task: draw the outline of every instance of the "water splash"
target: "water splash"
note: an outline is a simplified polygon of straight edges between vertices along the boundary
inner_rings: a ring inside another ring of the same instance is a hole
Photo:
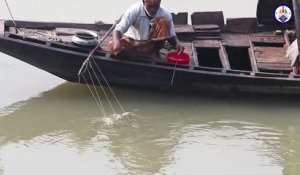
[[[125,112],[121,114],[113,114],[103,118],[102,121],[103,121],[105,125],[110,126],[114,125],[130,123],[132,124],[133,120],[136,116],[133,113],[129,112]]]

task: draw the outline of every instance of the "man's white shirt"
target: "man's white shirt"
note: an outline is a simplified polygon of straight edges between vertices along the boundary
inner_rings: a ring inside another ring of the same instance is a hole
[[[155,16],[155,17],[150,20],[149,19],[146,14],[143,3],[141,2],[133,5],[126,11],[121,20],[116,26],[115,30],[118,30],[121,34],[134,39],[137,40],[145,40],[149,39],[149,33],[150,25],[152,25],[155,20],[155,18],[160,17],[166,17],[169,19],[170,23],[170,38],[176,35],[172,17],[169,11],[162,7],[160,7]]]

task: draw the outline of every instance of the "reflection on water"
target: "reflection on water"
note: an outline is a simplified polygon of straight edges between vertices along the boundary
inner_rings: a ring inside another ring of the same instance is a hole
[[[85,174],[113,174],[127,172],[123,170],[122,164],[113,155],[110,150],[110,142],[106,137],[106,136],[99,133],[94,137],[90,139],[88,143],[83,143],[65,130],[61,132],[55,132],[36,137],[26,141],[19,141],[16,143],[10,143],[2,147],[0,152],[2,159],[2,167],[4,167],[4,173],[13,175],[22,174],[35,175],[42,174],[76,174],[80,175]]]
[[[0,175],[41,175],[124,174],[190,174],[213,175],[298,175],[300,171],[299,115],[300,97],[263,97],[209,96],[205,95],[189,96],[121,89],[116,89],[116,94],[127,112],[132,112],[135,116],[128,118],[113,118],[111,113],[107,116],[102,115],[86,87],[69,83],[61,85],[54,89],[50,90],[64,81],[15,60],[0,53]],[[110,1],[92,0],[88,2],[93,5],[83,13],[77,14],[87,5],[87,1],[54,0],[50,1],[44,0],[34,1],[9,1],[15,19],[41,21],[93,22],[99,20],[112,23],[135,1],[131,0],[114,2]],[[238,1],[234,0],[224,1],[215,0],[205,1],[188,1],[184,3],[174,0],[162,2],[166,7],[175,12],[216,11],[223,10],[225,17],[242,17],[255,16],[256,1]],[[4,18],[10,18],[5,5],[4,1],[0,1],[0,16]],[[104,100],[105,109],[109,109],[109,103]],[[112,106],[118,106],[114,100]],[[117,2],[119,6],[115,6],[111,7]],[[28,6],[33,7],[28,10]]]
[[[1,83],[0,88],[0,116],[6,115],[11,112],[16,108],[20,105],[14,103],[22,101],[29,99],[29,98],[38,96],[40,92],[46,91],[51,89],[64,82],[65,81],[52,75],[27,64],[12,58],[5,55],[0,52],[0,79]],[[12,104],[15,105],[8,106]]]
[[[247,174],[263,175],[268,174],[277,175],[296,175],[300,171],[299,138],[297,131],[299,124],[298,109],[299,101],[288,98],[261,98],[260,102],[256,98],[240,97],[198,96],[165,94],[135,90],[115,89],[116,94],[126,110],[135,114],[129,118],[123,118],[112,124],[105,122],[105,118],[112,121],[116,119],[102,116],[86,86],[66,83],[56,88],[28,101],[12,113],[0,118],[0,174],[7,175],[26,174],[30,175],[51,174],[205,174],[214,175],[223,174],[228,175]],[[103,106],[109,107],[108,101],[103,100]],[[116,102],[112,101],[113,105],[117,106]]]
[[[260,126],[260,127],[253,123],[242,122],[238,121],[219,121],[215,122],[210,122],[206,124],[198,125],[190,125],[175,133],[175,137],[180,139],[177,144],[168,154],[171,156],[171,162],[165,169],[166,174],[185,174],[186,170],[190,170],[194,174],[199,174],[199,171],[206,174],[226,174],[230,175],[249,174],[270,174],[274,175],[278,174],[282,174],[282,169],[281,160],[279,152],[282,148],[280,148],[280,137],[283,135],[278,131],[274,129]]]

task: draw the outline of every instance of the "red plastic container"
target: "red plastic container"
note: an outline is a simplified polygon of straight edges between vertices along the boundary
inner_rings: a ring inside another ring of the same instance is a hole
[[[191,57],[190,55],[186,53],[170,52],[166,54],[167,61],[168,63],[181,64],[185,64],[183,65],[189,64],[189,61]]]

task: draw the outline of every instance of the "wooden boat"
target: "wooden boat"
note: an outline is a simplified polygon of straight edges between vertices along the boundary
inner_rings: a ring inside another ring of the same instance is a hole
[[[292,41],[296,39],[295,33],[294,22],[283,25],[277,25],[265,9],[257,12],[257,18],[235,18],[227,19],[225,24],[222,12],[196,12],[191,15],[191,25],[187,24],[189,14],[185,13],[172,14],[178,37],[185,46],[187,52],[192,56],[188,65],[181,65],[147,59],[123,57],[113,57],[107,52],[106,45],[111,39],[111,35],[102,43],[100,48],[94,53],[92,63],[100,67],[101,73],[97,72],[100,82],[104,82],[102,73],[110,85],[154,89],[167,89],[184,92],[200,92],[204,90],[245,92],[268,93],[300,94],[300,76],[293,73],[290,60],[285,57],[286,51]],[[25,62],[71,82],[79,82],[78,72],[92,48],[75,45],[71,40],[76,30],[81,29],[97,32],[100,39],[112,25],[110,24],[100,24],[53,23],[39,22],[16,21],[18,32],[14,26],[13,21],[3,19],[0,23],[0,51]],[[82,75],[88,83],[100,84],[91,79],[95,77],[86,72]],[[275,2],[272,0],[258,2],[258,9],[265,5],[259,2]],[[289,29],[288,33],[280,29]],[[168,51],[163,49],[162,54]]]

